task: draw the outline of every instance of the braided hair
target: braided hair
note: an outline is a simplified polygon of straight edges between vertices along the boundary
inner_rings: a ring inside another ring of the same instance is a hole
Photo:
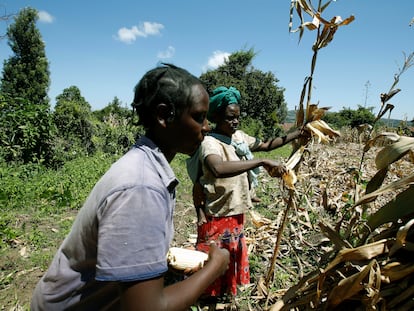
[[[168,121],[172,121],[177,117],[181,116],[182,112],[191,104],[191,89],[193,85],[201,84],[200,80],[184,69],[170,64],[162,63],[161,65],[147,72],[138,83],[135,87],[134,92],[135,92],[134,99],[132,104],[133,110],[137,113],[139,120],[138,122],[146,128],[150,127],[155,115],[155,110],[158,104],[163,103],[167,105],[171,110],[171,119]]]

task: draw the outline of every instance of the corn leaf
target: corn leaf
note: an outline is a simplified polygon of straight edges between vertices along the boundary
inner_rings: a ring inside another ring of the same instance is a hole
[[[339,25],[340,26],[348,25],[349,24],[355,20],[355,17],[352,15],[350,16],[341,22]]]
[[[382,132],[375,137],[367,141],[364,147],[364,152],[366,152],[372,147],[377,144],[378,141],[384,139],[389,140],[393,142],[397,142],[400,138],[400,135],[397,134],[392,132]]]
[[[380,209],[375,213],[370,216],[367,223],[369,227],[373,230],[384,223],[393,222],[405,217],[414,213],[414,208],[413,210],[414,202],[414,186],[412,183],[409,188],[397,195],[395,199],[389,202]],[[414,174],[410,177],[414,180]]]
[[[371,179],[367,184],[365,194],[368,194],[373,192],[380,188],[386,176],[388,171],[388,167],[387,167],[377,171],[377,172]]]
[[[260,215],[259,213],[249,209],[249,213],[251,218],[252,223],[254,224],[256,228],[259,228],[263,226],[271,224],[271,220]]]
[[[398,160],[407,154],[410,150],[414,148],[414,137],[400,136],[398,141],[390,145],[384,147],[377,155],[375,161],[376,165],[379,170],[387,167],[392,163]]]
[[[317,109],[317,105],[315,104],[309,104],[306,111],[306,122],[309,122],[313,121],[314,117],[314,113]]]
[[[328,1],[319,8],[319,11],[322,12],[323,12],[332,1],[332,0],[328,0],[330,1]],[[333,1],[337,1],[335,0],[333,0]]]
[[[310,79],[306,77],[301,94],[301,96],[299,108],[297,112],[296,113],[296,127],[300,127],[304,124],[305,118],[305,112],[304,108],[303,103],[305,97],[306,91],[306,86],[310,83]]]
[[[375,191],[368,194],[366,194],[355,203],[354,206],[355,207],[359,205],[368,203],[376,199],[379,195],[388,193],[388,192],[392,191],[396,191],[401,189],[406,186],[411,184],[414,183],[414,174],[407,176],[389,184]],[[414,196],[413,199],[414,201]]]
[[[335,249],[339,250],[342,249],[348,249],[352,247],[350,243],[342,238],[341,237],[338,232],[329,226],[321,222],[320,221],[319,226],[323,234],[329,238],[331,242],[335,245]]]
[[[394,308],[397,305],[406,300],[412,300],[412,298],[414,295],[414,285],[413,285],[409,287],[399,295],[394,296],[394,298],[390,301],[387,304],[387,308],[388,306],[389,310]]]
[[[365,288],[368,288],[369,291],[374,290],[377,296],[379,292],[381,279],[381,271],[379,267],[378,262],[374,259],[360,271],[338,282],[338,283],[330,292],[327,303],[328,303],[327,309],[330,310],[338,305],[345,300],[352,297],[356,295]],[[370,300],[377,300],[375,296],[373,298],[371,295]]]
[[[404,226],[400,227],[397,233],[395,242],[392,246],[390,250],[389,256],[391,257],[396,252],[400,249],[405,247],[407,244],[411,244],[411,242],[407,241],[408,230],[409,231],[410,230],[414,223],[414,219],[409,220]]]
[[[315,11],[312,6],[311,3],[306,0],[298,0],[296,1],[304,11],[308,14],[313,17]]]
[[[394,105],[390,104],[387,104],[384,110],[378,115],[374,121],[374,123],[380,119],[381,119],[383,115],[386,115],[384,114],[388,111],[390,112],[394,109]]]
[[[369,260],[377,256],[388,252],[387,239],[382,239],[382,240],[360,246],[360,247],[348,249],[348,248],[340,250],[334,260],[329,263],[327,267],[323,270],[323,274],[325,274],[337,265],[342,262],[349,261],[354,261]]]
[[[382,274],[386,282],[392,282],[400,280],[414,272],[414,265],[411,263],[406,264],[402,264],[398,262],[391,262],[383,267],[382,270]]]
[[[320,23],[319,19],[316,17],[314,17],[312,21],[313,22],[306,22],[302,24],[302,26],[307,28],[308,30],[313,31],[311,30],[315,30],[319,27]]]
[[[289,158],[285,165],[289,169],[294,170],[301,160],[305,150],[305,146],[300,146]]]

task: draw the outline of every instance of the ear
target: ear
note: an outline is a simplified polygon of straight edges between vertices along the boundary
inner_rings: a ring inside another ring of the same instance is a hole
[[[170,105],[167,105],[163,103],[159,103],[156,109],[156,118],[158,122],[161,126],[166,127],[168,123],[172,122],[174,119],[174,111],[172,110]]]

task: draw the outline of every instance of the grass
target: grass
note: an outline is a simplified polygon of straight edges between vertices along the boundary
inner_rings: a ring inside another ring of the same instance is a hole
[[[70,229],[75,216],[78,210],[95,183],[116,158],[105,155],[97,155],[93,157],[83,157],[67,163],[59,170],[47,169],[37,165],[12,165],[0,164],[0,234],[0,300],[8,310],[18,307],[28,311],[32,291],[38,279],[50,263],[58,247]]]
[[[0,300],[6,310],[29,310],[29,304],[33,288],[50,263],[57,249],[69,231],[76,216],[78,210],[96,182],[117,158],[101,154],[90,157],[84,157],[67,162],[62,168],[57,170],[49,169],[36,165],[12,165],[0,164],[0,238]],[[192,208],[191,190],[192,186],[185,167],[185,161],[188,156],[178,154],[172,162],[171,166],[180,182],[177,189],[176,241],[186,241],[189,235],[195,233],[195,213]],[[274,159],[281,159],[290,153],[290,146],[286,146],[267,153],[256,153],[256,157],[266,157]],[[274,192],[262,188],[261,193],[265,206],[272,198],[265,193]],[[260,267],[260,257],[255,264],[252,257],[252,266],[253,270]],[[270,182],[266,187],[270,188]]]

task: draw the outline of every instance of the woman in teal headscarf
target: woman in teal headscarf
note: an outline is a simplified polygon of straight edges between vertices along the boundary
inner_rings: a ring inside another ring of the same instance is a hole
[[[196,207],[198,216],[198,235],[196,249],[208,252],[210,241],[216,241],[220,246],[229,250],[231,254],[230,266],[225,276],[215,282],[208,290],[208,296],[221,296],[229,294],[234,297],[237,293],[237,285],[244,285],[250,282],[249,266],[247,248],[244,235],[244,214],[252,206],[250,190],[249,172],[256,172],[258,168],[263,167],[268,171],[276,171],[276,176],[281,176],[285,171],[285,167],[274,160],[253,158],[252,151],[270,151],[300,137],[302,131],[298,130],[283,137],[279,137],[266,141],[250,136],[239,129],[241,94],[236,88],[222,86],[215,89],[210,97],[210,104],[207,118],[216,125],[209,135],[205,137],[200,147],[188,162],[187,168],[194,185],[194,203]]]

